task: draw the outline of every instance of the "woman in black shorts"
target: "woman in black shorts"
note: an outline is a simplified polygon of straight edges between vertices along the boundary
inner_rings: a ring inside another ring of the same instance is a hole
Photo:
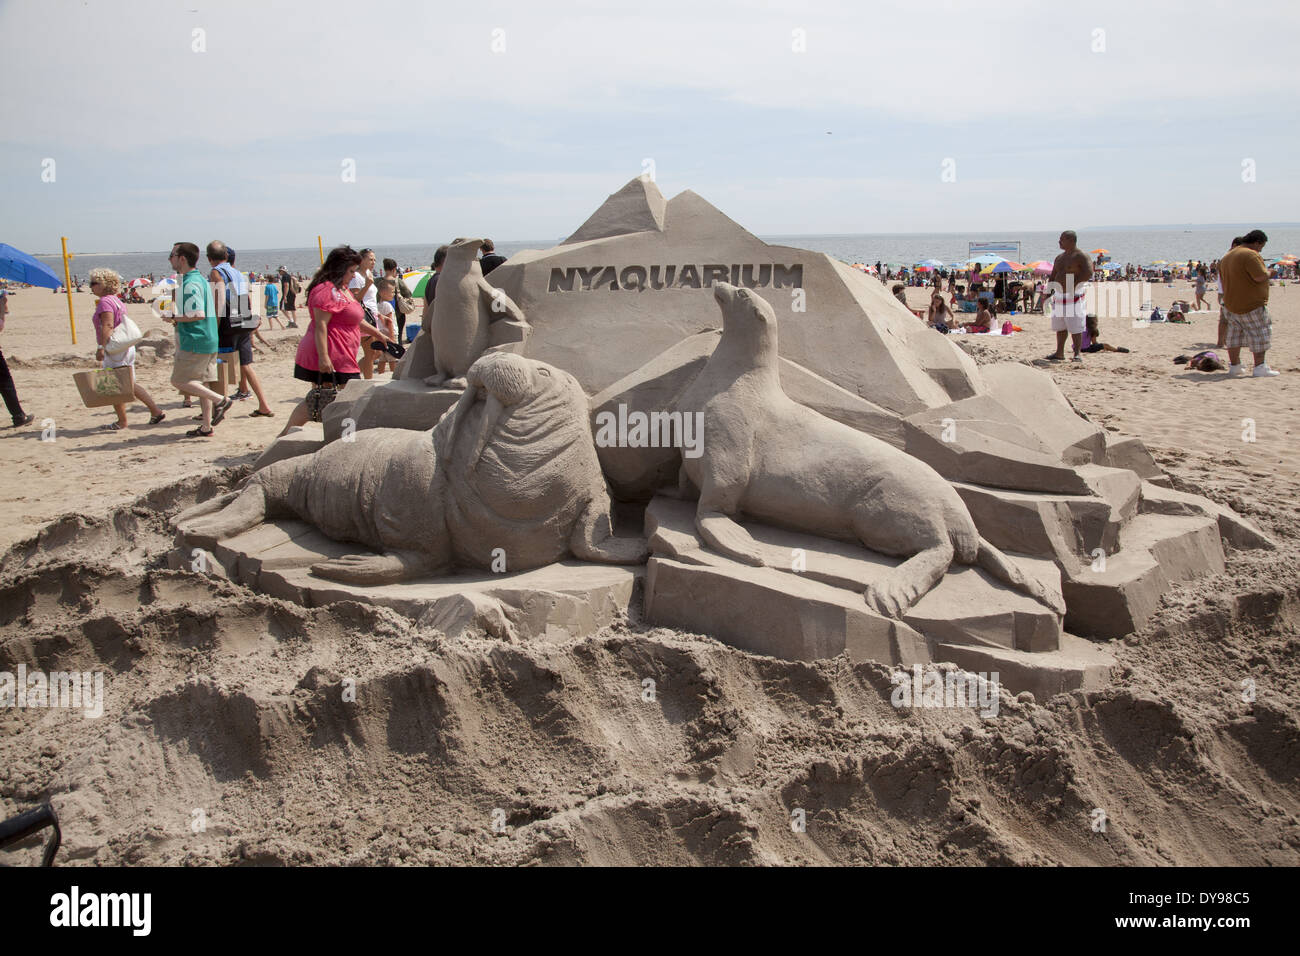
[[[361,261],[360,254],[346,245],[331,250],[307,289],[307,302],[310,322],[300,341],[295,359],[294,378],[314,385],[332,380],[337,386],[361,376],[357,356],[363,333],[385,343],[392,340],[386,333],[366,320],[363,306],[347,289]],[[312,415],[304,400],[292,412],[282,434],[294,427],[305,425]]]

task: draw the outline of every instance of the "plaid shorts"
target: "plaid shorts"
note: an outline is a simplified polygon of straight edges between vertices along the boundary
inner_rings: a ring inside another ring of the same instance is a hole
[[[1253,353],[1265,352],[1271,344],[1271,320],[1266,305],[1243,315],[1224,310],[1228,325],[1225,343],[1229,348],[1247,347]]]

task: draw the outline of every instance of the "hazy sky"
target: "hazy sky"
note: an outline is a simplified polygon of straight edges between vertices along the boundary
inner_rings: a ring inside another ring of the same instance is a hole
[[[164,249],[175,239],[224,237],[245,247],[308,246],[323,232],[326,243],[397,244],[479,232],[504,240],[563,237],[649,162],[667,197],[690,187],[758,234],[1027,230],[1151,223],[1300,220],[1300,139],[1297,122],[1300,3],[1139,0],[1088,2],[873,0],[866,2],[409,2],[134,0],[6,0],[0,4],[0,75],[4,86],[0,239],[37,253],[56,250],[64,233],[78,252]]]

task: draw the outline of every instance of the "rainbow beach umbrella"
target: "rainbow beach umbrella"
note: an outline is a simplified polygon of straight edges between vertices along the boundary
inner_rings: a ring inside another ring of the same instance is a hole
[[[1026,268],[1024,265],[1008,260],[1002,260],[996,264],[991,265],[981,271],[981,275],[1005,274],[1022,271]]]

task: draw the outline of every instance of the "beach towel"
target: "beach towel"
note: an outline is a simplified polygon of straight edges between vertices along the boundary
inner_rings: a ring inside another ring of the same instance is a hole
[[[1086,326],[1086,306],[1087,282],[1075,286],[1073,291],[1059,290],[1053,292],[1051,311],[1051,330],[1056,331],[1067,331],[1072,334],[1082,334]]]

